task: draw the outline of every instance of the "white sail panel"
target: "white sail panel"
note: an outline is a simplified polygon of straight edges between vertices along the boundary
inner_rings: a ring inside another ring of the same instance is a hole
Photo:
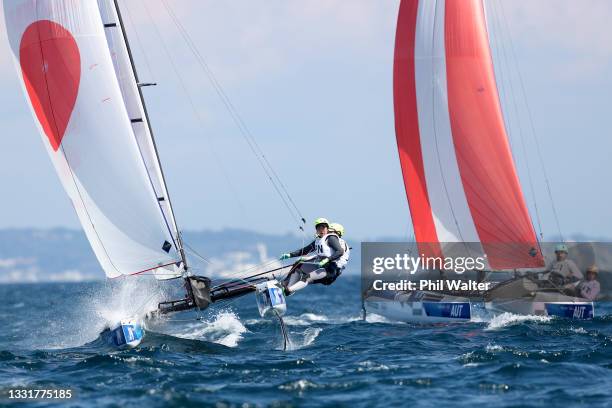
[[[416,93],[419,105],[427,108],[418,109],[418,122],[425,168],[425,174],[433,217],[439,242],[475,242],[479,241],[463,189],[455,151],[448,108],[444,30],[439,28],[444,27],[445,1],[420,1],[418,8],[414,56]]]
[[[120,23],[114,0],[98,0],[102,20],[106,28],[106,37],[123,98],[129,117],[133,120],[132,127],[144,161],[159,202],[166,220],[169,225],[176,243],[178,246],[178,230],[156,149],[138,87],[138,80],[134,72],[124,37],[123,28]]]
[[[3,4],[9,42],[23,86],[25,94],[45,145],[98,259],[108,277],[157,271],[158,267],[174,272],[180,267],[181,258],[174,243],[173,235],[164,217],[142,158],[121,93],[107,44],[102,21],[96,0],[14,0]]]

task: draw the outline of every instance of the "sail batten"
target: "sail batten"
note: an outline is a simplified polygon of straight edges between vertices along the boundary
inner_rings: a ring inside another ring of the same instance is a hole
[[[399,11],[394,64],[394,98],[397,144],[416,238],[428,251],[443,252],[442,242],[470,242],[471,251],[487,256],[490,269],[501,269],[540,266],[543,262],[510,151],[495,82],[482,0],[402,0]]]
[[[105,33],[105,27],[96,0],[16,0],[3,3],[7,34],[17,70],[37,127],[62,183],[70,198],[84,230],[101,265],[109,278],[149,271],[165,275],[180,275],[183,265],[172,227],[168,225],[140,148],[136,140],[132,114],[124,101]]]
[[[155,142],[142,92],[139,86],[139,79],[130,50],[118,2],[114,0],[98,0],[99,7],[106,30],[107,42],[112,55],[113,63],[119,82],[124,102],[130,115],[136,139],[161,211],[172,236],[174,245],[179,251],[183,264],[183,269],[187,267],[181,239],[173,210]]]

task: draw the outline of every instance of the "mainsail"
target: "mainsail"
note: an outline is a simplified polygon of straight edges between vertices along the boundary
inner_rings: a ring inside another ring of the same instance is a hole
[[[458,242],[475,243],[480,254],[486,255],[491,269],[507,269],[543,266],[543,260],[517,175],[507,137],[494,75],[482,0],[401,0],[397,26],[394,65],[394,96],[396,135],[403,176],[416,238],[422,254],[440,256],[445,251],[441,243]]]
[[[181,276],[185,266],[180,239],[142,100],[115,4],[106,0],[12,0],[3,2],[7,33],[19,76],[37,126],[57,172],[71,200],[93,249],[108,277],[151,272],[161,279]]]

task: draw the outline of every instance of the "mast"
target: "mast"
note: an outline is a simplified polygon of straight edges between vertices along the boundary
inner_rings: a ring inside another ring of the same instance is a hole
[[[161,175],[162,181],[165,187],[165,198],[168,202],[170,209],[170,211],[176,231],[175,231],[179,252],[182,259],[184,271],[188,271],[188,267],[183,243],[181,234],[178,229],[178,225],[173,211],[165,177],[159,156],[147,108],[142,90],[140,85],[137,71],[125,28],[122,17],[119,5],[117,0],[113,0],[113,4],[118,18],[118,22],[127,51],[133,75],[135,80],[138,93],[143,108],[143,112],[146,120],[146,125],[149,131],[156,158],[157,159]]]

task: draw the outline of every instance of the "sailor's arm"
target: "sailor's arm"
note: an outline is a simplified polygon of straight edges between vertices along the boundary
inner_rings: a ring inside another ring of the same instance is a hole
[[[281,260],[296,257],[303,256],[315,251],[315,241],[312,241],[310,244],[300,249],[293,251],[292,252],[283,254],[280,258]]]
[[[575,263],[571,260],[567,260],[567,264],[571,277],[581,280],[581,279],[585,279],[582,273]]]
[[[345,251],[340,242],[337,236],[333,235],[330,235],[327,239],[328,246],[332,248],[334,252],[332,254],[329,258],[329,261],[334,261],[338,259],[343,256]]]

